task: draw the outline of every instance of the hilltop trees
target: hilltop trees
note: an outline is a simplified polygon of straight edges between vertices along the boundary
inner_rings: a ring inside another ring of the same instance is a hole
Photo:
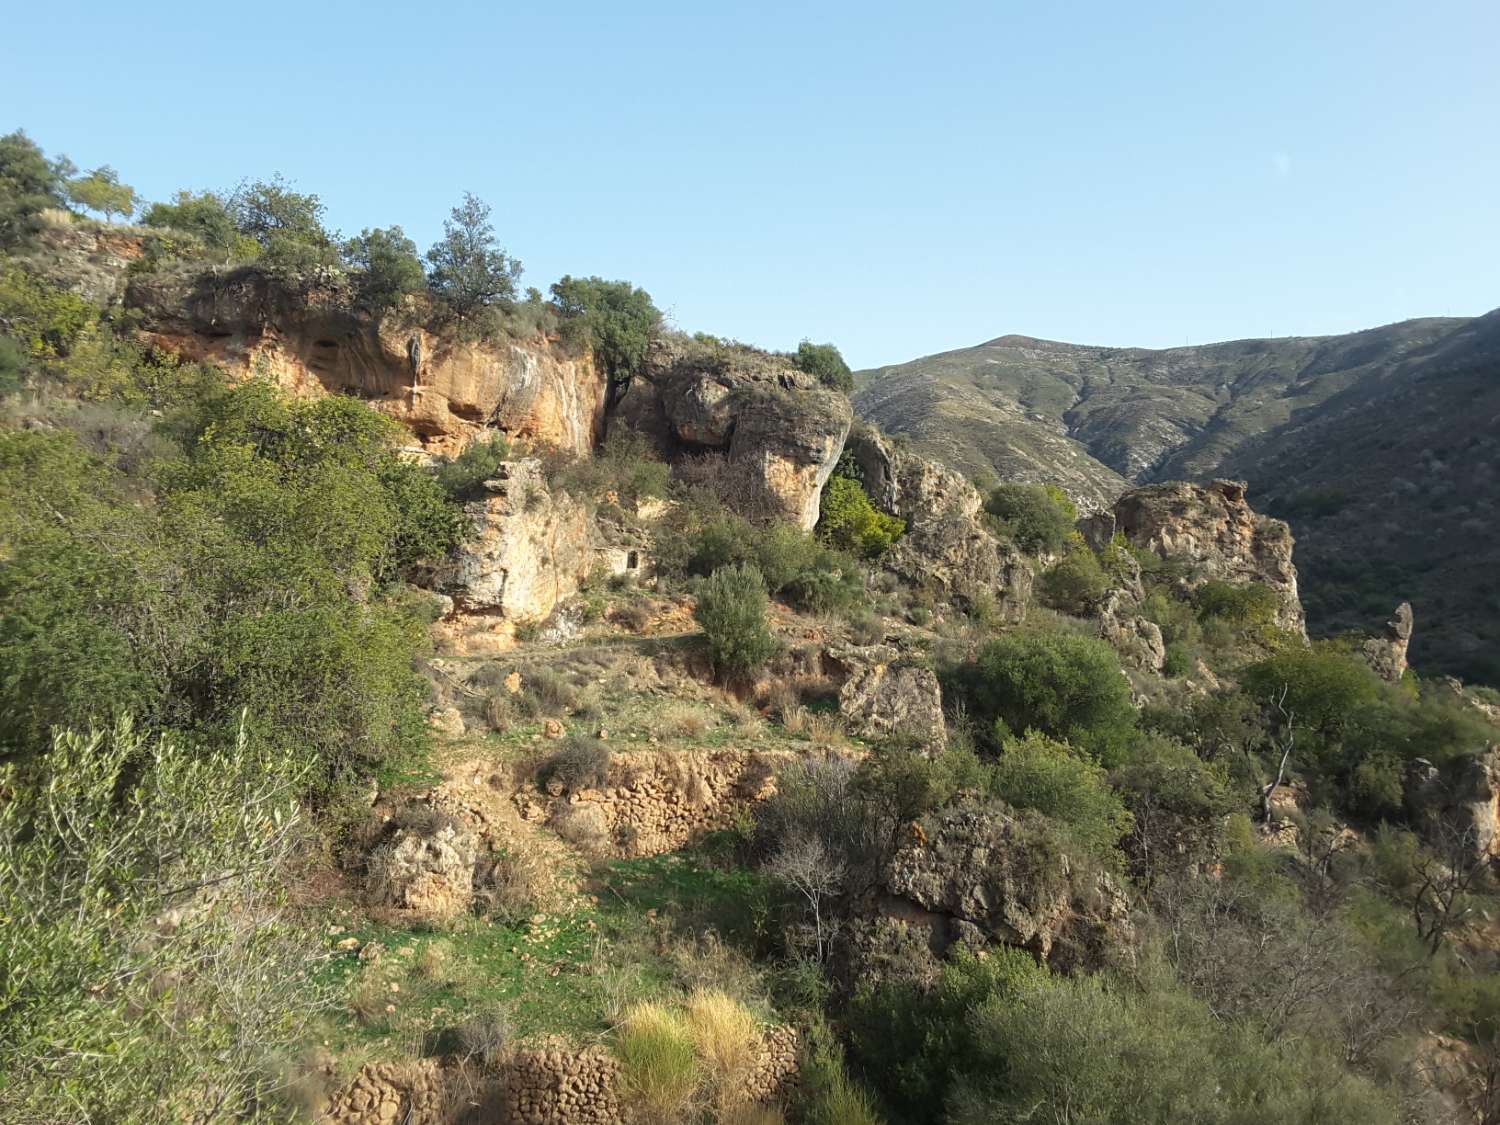
[[[120,182],[117,173],[107,164],[67,184],[67,195],[71,201],[89,210],[103,213],[109,221],[116,215],[128,218],[135,211],[138,200],[133,188]]]
[[[458,318],[466,319],[499,302],[514,299],[522,269],[520,262],[508,256],[499,245],[490,220],[491,208],[471,193],[466,193],[461,203],[452,209],[444,225],[443,237],[425,255],[430,268],[429,285],[433,293],[444,300]]]
[[[662,316],[647,292],[624,281],[607,281],[599,277],[577,278],[565,276],[551,286],[552,300],[564,318],[565,329],[588,344],[603,365],[609,382],[609,397],[611,405],[624,395],[646,355],[651,342],[660,327]]]
[[[816,344],[804,339],[799,345],[793,361],[799,369],[816,377],[822,384],[847,395],[854,391],[853,374],[836,346],[830,343]]]
[[[1003,483],[994,489],[985,502],[984,510],[995,518],[999,530],[1028,552],[1055,554],[1063,549],[1078,517],[1076,508],[1061,490],[1053,486],[1018,483]]]
[[[355,283],[360,301],[372,312],[383,312],[398,305],[407,295],[421,291],[427,278],[414,242],[406,236],[400,225],[384,229],[366,229],[343,244],[343,256],[346,263],[356,271]]]
[[[0,246],[13,246],[31,233],[36,215],[46,208],[61,205],[61,179],[55,167],[48,162],[42,150],[24,132],[16,131],[0,138]]]

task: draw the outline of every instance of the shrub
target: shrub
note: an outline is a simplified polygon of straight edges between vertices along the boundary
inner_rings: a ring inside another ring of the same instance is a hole
[[[779,644],[766,625],[768,600],[763,580],[758,569],[748,565],[721,567],[709,577],[700,589],[694,615],[708,640],[715,665],[722,676],[745,676],[761,667],[778,650]]]
[[[549,758],[538,771],[538,782],[544,785],[558,784],[568,791],[600,788],[607,782],[611,758],[610,751],[603,743],[596,739],[576,735],[569,738],[565,746]]]
[[[188,256],[203,255],[221,262],[252,260],[260,255],[261,248],[258,242],[240,232],[227,201],[216,193],[204,192],[196,195],[185,191],[176,194],[172,202],[151,204],[141,220],[147,226],[175,230],[190,237],[189,245],[174,243],[166,257],[184,253]]]
[[[824,490],[818,530],[821,537],[837,548],[854,552],[864,557],[874,558],[884,553],[905,530],[905,521],[877,510],[860,484],[849,477],[831,476]]]
[[[572,711],[579,705],[579,695],[577,689],[564,674],[550,667],[540,666],[529,671],[525,679],[524,705],[534,715],[560,716]]]
[[[484,711],[485,720],[490,729],[497,733],[504,733],[514,725],[516,717],[516,707],[514,698],[510,692],[502,688],[490,693],[486,699]]]
[[[1264,584],[1253,582],[1241,585],[1214,579],[1205,582],[1193,591],[1192,598],[1200,621],[1207,622],[1216,618],[1237,627],[1269,624],[1274,620],[1277,604],[1275,593]]]
[[[318,937],[298,926],[286,904],[285,876],[305,843],[296,793],[301,782],[288,760],[243,737],[221,752],[171,738],[147,739],[123,719],[109,731],[55,733],[49,754],[30,766],[0,768],[0,951],[5,970],[0,1028],[7,1073],[0,1087],[0,1117],[7,1121],[140,1120],[143,1115],[185,1120],[201,1112],[209,1089],[226,1115],[246,1118],[275,1105],[284,1080],[275,1063],[297,1049],[331,996],[310,969],[320,961]]]
[[[1201,760],[1190,748],[1173,739],[1147,735],[1134,747],[1129,758],[1110,773],[1110,781],[1132,816],[1126,847],[1138,873],[1148,882],[1172,867],[1184,867],[1198,862],[1213,852],[1221,825],[1236,803],[1223,768]]]
[[[825,1026],[820,1023],[809,1029],[800,1068],[801,1120],[809,1125],[881,1125],[881,1120],[869,1095],[851,1080],[845,1069],[842,1049]]]
[[[514,298],[522,268],[520,262],[510,257],[499,247],[490,218],[491,208],[471,193],[466,193],[460,204],[452,209],[443,226],[443,237],[429,249],[426,257],[430,268],[428,280],[430,289],[461,319],[471,318],[488,307]]]
[[[439,467],[436,473],[436,479],[445,492],[456,500],[471,499],[482,491],[483,482],[495,478],[501,464],[510,457],[509,441],[503,433],[493,433],[486,437],[475,441],[456,457]]]
[[[683,1119],[695,1100],[700,1080],[699,1063],[691,1028],[680,1014],[661,1004],[645,1001],[628,1010],[617,1033],[615,1048],[626,1099],[646,1120],[664,1125]]]
[[[1128,682],[1121,671],[1117,656],[1107,644],[1090,637],[1025,630],[1003,636],[985,647],[975,662],[958,671],[958,684],[977,720],[994,724],[1000,737],[1035,729],[1054,738],[1067,741],[1108,762],[1117,759],[1137,720]]]
[[[985,503],[985,511],[995,517],[1000,531],[1012,539],[1023,549],[1033,553],[1057,553],[1065,546],[1077,520],[1077,509],[1062,491],[1054,486],[1014,483],[1003,483],[990,494]]]
[[[1094,857],[1109,858],[1132,825],[1132,816],[1115,792],[1109,788],[1104,769],[1071,747],[1032,730],[1023,738],[1008,738],[990,776],[989,791],[1016,808],[1032,809],[1067,826],[1070,835]]]
[[[42,150],[23,132],[19,130],[0,137],[0,246],[15,246],[33,233],[41,212],[49,208],[61,206],[61,179],[56,166],[47,160]]]
[[[837,348],[831,344],[814,344],[807,340],[802,340],[792,362],[801,370],[816,377],[822,384],[846,395],[852,394],[854,390],[854,380],[850,369]]]
[[[460,1053],[467,1059],[475,1060],[485,1067],[492,1067],[505,1056],[513,1037],[513,1022],[508,1009],[500,1003],[490,1003],[475,1011],[455,1028],[455,1039]]]
[[[1167,646],[1162,669],[1163,675],[1169,678],[1181,678],[1193,670],[1194,662],[1193,656],[1190,650],[1182,644],[1172,644]]]
[[[1080,544],[1042,574],[1038,589],[1046,604],[1059,611],[1079,615],[1086,614],[1109,589],[1110,581],[1098,559],[1087,547]]]

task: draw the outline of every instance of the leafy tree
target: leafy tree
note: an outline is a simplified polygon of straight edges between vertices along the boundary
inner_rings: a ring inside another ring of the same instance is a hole
[[[1328,643],[1282,650],[1246,668],[1242,680],[1245,690],[1264,705],[1279,707],[1298,727],[1309,731],[1323,749],[1335,747],[1362,709],[1375,702],[1381,691],[1380,681],[1361,659]]]
[[[227,201],[227,207],[234,220],[238,233],[253,240],[262,248],[261,260],[269,267],[290,276],[299,276],[333,266],[337,259],[334,240],[322,223],[324,207],[317,195],[294,191],[291,185],[278,174],[270,180],[241,183]]]
[[[1149,884],[1166,871],[1195,864],[1212,853],[1223,820],[1236,805],[1223,768],[1201,760],[1190,748],[1172,739],[1150,735],[1139,742],[1126,761],[1111,771],[1109,779],[1133,818],[1126,846],[1136,872]]]
[[[1095,554],[1085,545],[1080,543],[1041,575],[1040,592],[1048,606],[1068,613],[1084,614],[1110,589],[1110,580]]]
[[[343,249],[344,260],[356,273],[355,284],[360,301],[373,312],[381,313],[399,305],[406,296],[421,291],[425,285],[426,275],[414,242],[406,237],[400,226],[385,229],[364,229],[360,235],[345,242]]]
[[[1277,605],[1276,596],[1270,588],[1260,583],[1235,584],[1214,579],[1205,582],[1194,590],[1192,598],[1201,622],[1218,619],[1239,627],[1267,624],[1274,620]]]
[[[1108,787],[1105,772],[1099,765],[1064,742],[1058,741],[1032,730],[1022,738],[1007,739],[991,774],[989,790],[1015,808],[1032,809],[1067,826],[1070,835],[1094,857],[1109,859],[1132,824],[1132,818],[1119,797]]]
[[[513,299],[522,270],[521,263],[507,255],[498,245],[490,218],[491,208],[471,193],[466,193],[462,202],[452,210],[444,225],[444,236],[428,251],[429,287],[461,318],[467,318],[498,302]]]
[[[768,598],[763,579],[758,569],[750,565],[720,567],[700,587],[694,615],[708,640],[716,668],[723,676],[742,677],[760,668],[780,647],[766,624]]]
[[[44,209],[61,205],[61,179],[54,165],[48,162],[42,150],[21,130],[0,137],[0,246],[15,246],[33,232],[37,215]]]
[[[795,365],[801,370],[816,377],[824,385],[848,395],[853,393],[854,383],[852,373],[838,349],[832,343],[814,344],[805,339],[800,343],[794,358]]]
[[[563,324],[591,347],[603,366],[609,382],[609,401],[614,404],[624,395],[645,359],[650,345],[660,327],[662,316],[647,292],[624,281],[607,281],[599,277],[577,278],[565,276],[551,286],[552,300],[565,319]]]
[[[877,510],[859,483],[848,477],[835,475],[830,477],[821,497],[821,513],[818,528],[819,535],[836,548],[855,552],[866,558],[874,558],[884,553],[905,530],[905,521]]]
[[[138,201],[134,189],[120,182],[117,173],[109,165],[104,165],[79,178],[68,183],[66,188],[69,199],[86,209],[102,213],[110,220],[117,214],[127,218],[134,213]]]
[[[211,1103],[228,1119],[249,1119],[277,1104],[285,1079],[271,1061],[294,1052],[331,997],[306,969],[319,958],[319,937],[297,922],[285,901],[284,880],[303,841],[297,775],[286,759],[243,737],[212,752],[176,738],[150,739],[123,720],[110,730],[58,731],[38,763],[0,768],[0,918],[0,965],[0,1049],[8,1063],[0,1087],[0,1118],[9,1121],[202,1120]]]
[[[1011,482],[1001,484],[986,498],[985,511],[995,518],[1000,531],[1014,540],[1022,549],[1035,553],[1056,553],[1062,550],[1073,531],[1077,515],[1076,508],[1063,492],[1056,487]]]
[[[976,718],[992,723],[1001,738],[1032,729],[1083,748],[1111,765],[1119,760],[1137,722],[1128,681],[1122,673],[1116,653],[1105,643],[1094,638],[1025,629],[1002,636],[985,647],[974,662],[958,670],[958,681]]]
[[[177,193],[171,203],[157,202],[146,209],[141,221],[147,226],[175,230],[191,236],[213,257],[223,261],[255,259],[261,252],[261,245],[255,239],[240,233],[228,202],[216,193],[204,192],[197,194],[183,191]]]

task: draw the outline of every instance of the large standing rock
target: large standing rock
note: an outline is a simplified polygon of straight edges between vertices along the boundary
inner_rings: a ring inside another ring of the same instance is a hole
[[[211,363],[240,378],[263,372],[292,393],[310,396],[341,392],[367,400],[372,407],[408,425],[431,452],[455,453],[490,427],[579,455],[590,454],[603,428],[607,382],[588,355],[571,356],[539,340],[533,343],[463,341],[447,330],[411,324],[420,307],[379,318],[363,312],[340,286],[302,286],[252,265],[223,270],[139,274],[129,280],[124,304],[140,317],[143,334],[156,345],[185,358]]]
[[[475,530],[436,578],[443,591],[453,599],[455,619],[460,625],[499,619],[493,623],[513,632],[515,624],[541,622],[587,578],[596,563],[595,523],[586,507],[565,494],[550,491],[536,459],[523,459],[502,464],[494,481],[485,482],[490,495],[465,506]]]
[[[902,447],[872,427],[861,424],[851,435],[847,446],[875,506],[906,521],[906,531],[881,560],[881,566],[913,585],[934,584],[949,600],[968,603],[988,594],[1006,620],[1021,621],[1029,602],[1035,573],[1029,561],[1009,544],[990,534],[981,521],[982,497],[965,478]]]
[[[1110,590],[1097,610],[1100,637],[1112,645],[1121,655],[1125,663],[1140,670],[1160,674],[1164,668],[1166,657],[1165,643],[1159,626],[1133,611],[1137,604],[1125,590]]]
[[[1277,625],[1304,634],[1305,621],[1298,595],[1297,573],[1292,561],[1293,539],[1287,523],[1254,512],[1246,502],[1243,482],[1217,480],[1207,487],[1183,482],[1153,485],[1127,491],[1116,503],[1113,510],[1081,520],[1080,528],[1096,551],[1106,545],[1117,531],[1133,545],[1163,556],[1184,558],[1195,566],[1194,582],[1217,579],[1237,584],[1260,583],[1270,588],[1277,598]]]
[[[947,939],[976,943],[990,941],[1025,948],[1044,958],[1065,953],[1070,964],[1098,963],[1107,948],[1130,940],[1125,898],[1105,875],[1079,882],[1071,860],[1048,843],[1034,816],[1014,816],[997,806],[957,806],[924,821],[921,832],[890,861],[884,887],[893,898],[927,913],[929,923],[946,919]],[[887,902],[883,912],[901,914]]]
[[[1492,745],[1481,752],[1459,756],[1440,768],[1423,759],[1414,759],[1407,768],[1403,799],[1409,814],[1421,833],[1442,852],[1457,846],[1477,857],[1500,856],[1500,747]]]
[[[786,358],[737,346],[708,351],[682,341],[665,341],[653,354],[646,372],[621,400],[614,423],[635,428],[653,437],[667,457],[710,454],[721,456],[740,484],[730,497],[751,514],[760,515],[763,504],[772,509],[767,513],[810,530],[817,523],[821,490],[838,462],[853,415],[847,398],[790,365]]]
[[[1413,614],[1411,604],[1403,602],[1397,608],[1391,619],[1387,622],[1382,637],[1367,639],[1362,650],[1366,660],[1375,672],[1388,682],[1396,683],[1401,681],[1407,668],[1407,654],[1413,630]]]
[[[466,912],[472,900],[474,872],[479,850],[478,838],[468,826],[438,813],[426,818],[414,818],[411,824],[397,829],[395,835],[372,851],[368,863],[368,895],[374,904],[396,907],[426,918],[443,918]]]
[[[926,748],[941,749],[947,738],[940,685],[932,668],[903,659],[895,649],[879,645],[831,648],[826,656],[846,677],[839,693],[839,710],[853,733],[871,737],[907,736]]]

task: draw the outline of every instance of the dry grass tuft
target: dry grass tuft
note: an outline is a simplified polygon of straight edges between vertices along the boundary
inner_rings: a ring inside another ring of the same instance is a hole
[[[627,1013],[616,1040],[616,1054],[620,1061],[622,1083],[627,1100],[642,1119],[663,1125],[685,1119],[696,1098],[700,1081],[699,1061],[692,1030],[682,1015],[659,1003],[646,1002],[635,1005]]]
[[[414,972],[423,979],[435,985],[440,985],[451,981],[454,976],[454,954],[452,944],[445,940],[437,940],[429,943],[424,947],[414,963]]]
[[[785,1125],[785,1116],[779,1106],[760,1104],[741,1104],[729,1108],[718,1116],[719,1125]]]
[[[699,738],[709,729],[709,719],[701,707],[688,703],[678,702],[662,709],[659,716],[660,730],[670,738]]]
[[[720,990],[698,989],[689,997],[686,1007],[686,1021],[712,1087],[714,1100],[718,1108],[725,1109],[740,1097],[744,1082],[757,1061],[759,1035],[754,1016],[742,1003]]]

